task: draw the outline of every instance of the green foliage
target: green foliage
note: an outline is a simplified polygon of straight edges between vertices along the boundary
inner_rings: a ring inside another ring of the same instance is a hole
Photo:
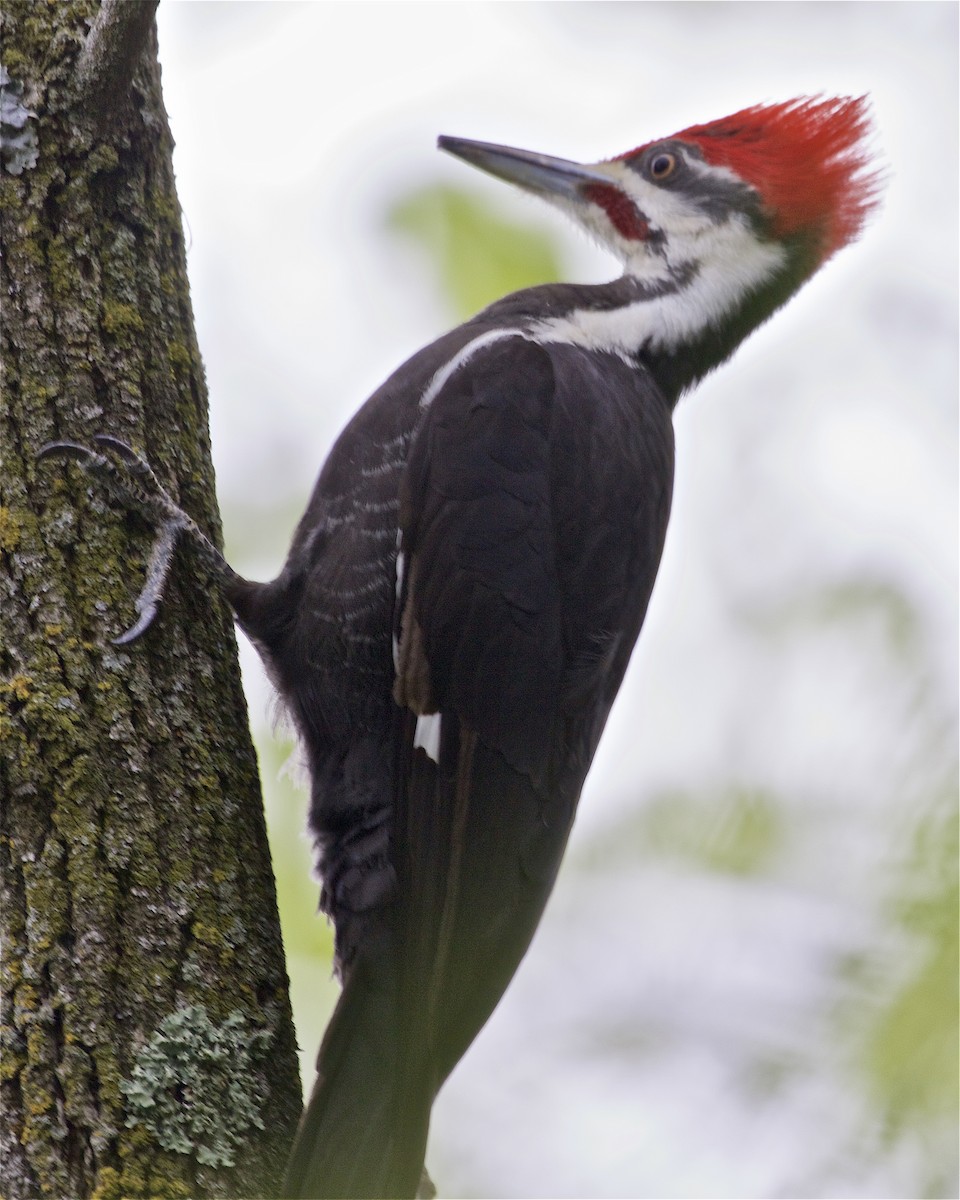
[[[182,1007],[165,1019],[149,1043],[141,1050],[131,1078],[120,1083],[129,1108],[127,1127],[144,1126],[164,1149],[195,1155],[198,1162],[214,1167],[234,1166],[234,1152],[250,1127],[265,1128],[260,1112],[263,1097],[251,1093],[251,1082],[257,1078],[252,1066],[271,1038],[268,1031],[251,1029],[240,1012],[232,1012],[221,1025],[212,1023],[203,1005]]]
[[[331,924],[317,911],[319,886],[313,875],[314,859],[308,838],[304,834],[306,819],[304,796],[295,786],[287,765],[298,752],[294,742],[288,739],[282,741],[262,739],[258,744],[264,779],[269,789],[267,804],[268,826],[286,956],[302,955],[327,963],[333,962],[333,937]]]
[[[431,184],[398,200],[387,213],[387,228],[413,238],[437,270],[443,294],[458,320],[463,320],[504,295],[521,288],[554,281],[560,277],[560,265],[555,240],[536,225],[503,220],[466,189]]]
[[[708,870],[741,875],[755,875],[761,873],[781,844],[782,816],[777,807],[775,798],[760,791],[732,790],[721,798],[668,795],[653,803],[644,813],[647,849],[660,856],[679,857],[698,862]]]
[[[261,730],[256,737],[263,775],[267,823],[276,882],[278,906],[290,986],[290,993],[299,1042],[301,1077],[306,1094],[312,1088],[317,1048],[340,991],[332,969],[334,947],[332,926],[318,909],[319,885],[314,874],[314,854],[307,834],[307,798],[302,787],[296,786],[288,765],[296,752],[291,739],[271,739]]]
[[[919,823],[910,858],[901,881],[901,894],[893,903],[893,924],[906,934],[911,948],[910,967],[869,1025],[864,1040],[864,1060],[868,1081],[890,1136],[898,1135],[906,1126],[927,1130],[928,1137],[946,1134],[946,1143],[956,1149],[957,1093],[957,1070],[960,1059],[957,1018],[960,963],[958,954],[960,889],[958,885],[958,819],[952,787],[945,801]]]
[[[785,839],[785,818],[775,797],[760,790],[732,788],[720,796],[671,791],[652,799],[628,820],[620,822],[609,835],[596,840],[590,848],[580,853],[579,862],[602,871],[613,864],[647,858],[682,861],[716,873],[758,877],[768,870]]]

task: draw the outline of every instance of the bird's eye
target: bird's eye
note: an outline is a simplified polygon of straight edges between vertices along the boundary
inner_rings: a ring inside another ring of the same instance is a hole
[[[657,181],[661,181],[669,177],[675,169],[676,165],[676,159],[674,155],[666,152],[663,152],[656,155],[652,160],[650,164],[650,172],[653,179]]]

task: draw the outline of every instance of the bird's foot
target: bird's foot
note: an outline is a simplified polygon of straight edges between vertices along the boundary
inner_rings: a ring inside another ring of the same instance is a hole
[[[103,481],[109,490],[125,505],[138,511],[158,529],[151,551],[145,583],[135,603],[138,618],[132,626],[111,642],[117,645],[125,645],[139,638],[152,624],[157,614],[171,567],[176,544],[182,534],[186,534],[221,578],[235,578],[235,574],[216,548],[194,522],[174,501],[157,478],[147,461],[122,440],[107,434],[99,434],[92,437],[97,449],[66,440],[48,443],[38,452],[37,459],[64,458],[75,461],[84,469]]]

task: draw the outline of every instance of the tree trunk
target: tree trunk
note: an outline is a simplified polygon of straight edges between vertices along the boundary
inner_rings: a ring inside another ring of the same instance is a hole
[[[45,442],[109,432],[142,450],[176,498],[216,542],[220,537],[208,438],[206,388],[194,331],[153,22],[156,2],[4,0],[4,169],[0,180],[4,381],[0,520],[0,859],[2,863],[2,1193],[7,1197],[274,1196],[300,1109],[295,1047],[269,853],[230,613],[189,548],[181,551],[159,622],[132,648],[109,643],[130,622],[153,532],[73,464],[35,458]]]

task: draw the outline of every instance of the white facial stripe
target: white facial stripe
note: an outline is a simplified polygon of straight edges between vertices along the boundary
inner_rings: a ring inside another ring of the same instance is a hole
[[[417,720],[413,745],[415,749],[422,748],[431,760],[439,764],[441,729],[441,713],[419,715]]]
[[[610,178],[611,185],[630,197],[653,231],[666,235],[667,241],[656,245],[620,234],[600,206],[575,204],[560,196],[553,203],[595,238],[602,248],[616,255],[631,276],[643,282],[653,284],[670,281],[671,267],[693,259],[699,260],[700,248],[697,242],[716,229],[716,222],[698,206],[691,203],[680,194],[647,181],[621,162],[597,164]]]
[[[421,397],[420,405],[423,409],[429,406],[455,372],[462,366],[478,351],[488,345],[504,339],[516,336],[526,336],[521,329],[501,329],[489,331],[472,340],[436,372]]]
[[[735,184],[743,184],[743,180],[730,168],[717,164],[709,164],[698,156],[691,154],[685,154],[684,159],[688,168],[702,178],[719,178]]]
[[[673,234],[691,233],[709,222],[709,218],[698,208],[690,203],[681,193],[651,183],[623,164],[615,162],[605,165],[611,177],[611,182],[632,199],[652,228],[668,230]]]

